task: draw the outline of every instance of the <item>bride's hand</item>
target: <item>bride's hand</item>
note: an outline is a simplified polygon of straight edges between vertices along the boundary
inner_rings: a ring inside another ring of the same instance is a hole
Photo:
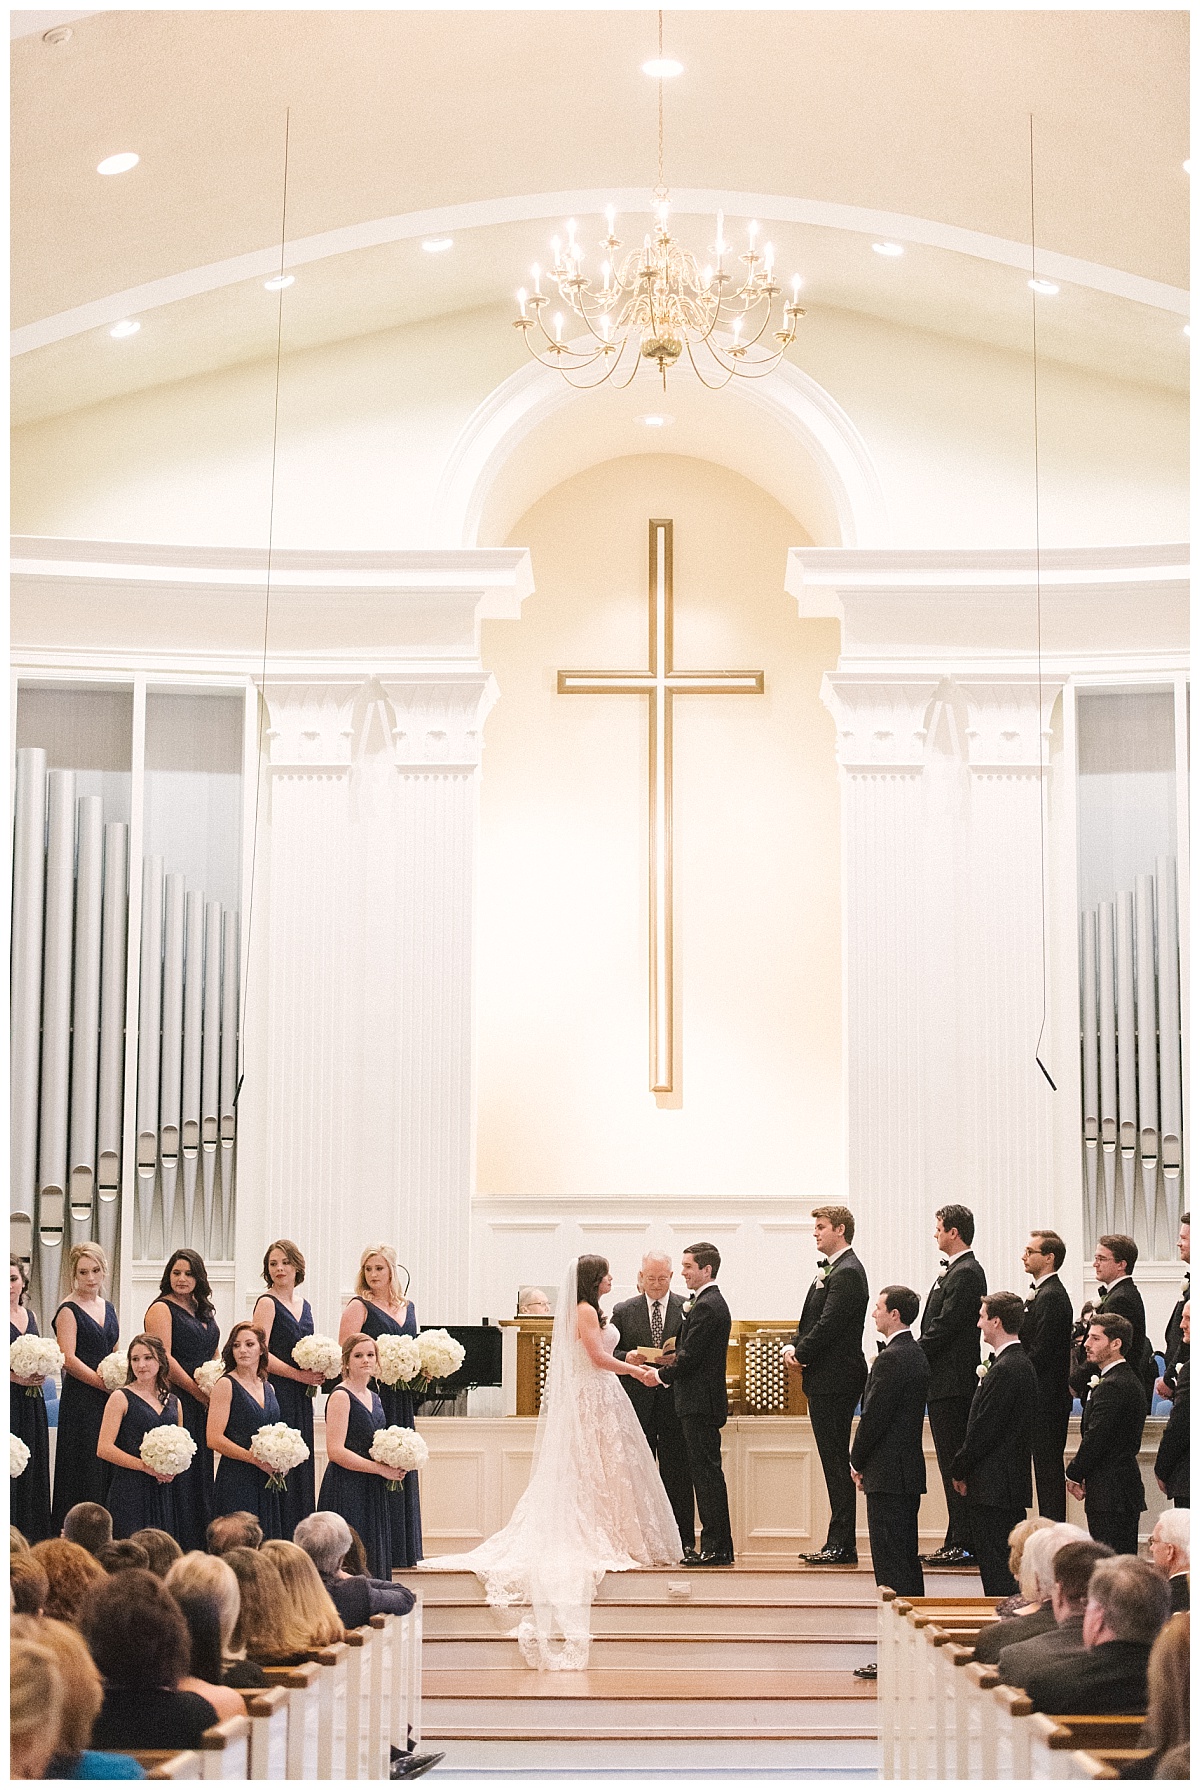
[[[636,1373],[635,1377],[645,1386],[654,1387],[662,1384],[656,1371],[652,1366],[647,1366]]]

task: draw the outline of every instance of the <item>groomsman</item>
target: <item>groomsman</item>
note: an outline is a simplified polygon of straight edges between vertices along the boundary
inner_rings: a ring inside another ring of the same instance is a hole
[[[722,1260],[716,1246],[703,1241],[682,1252],[681,1273],[690,1293],[678,1335],[676,1353],[658,1369],[658,1384],[671,1386],[684,1437],[701,1525],[701,1552],[685,1553],[685,1565],[732,1566],[734,1557],[727,1489],[722,1466],[721,1433],[728,1416],[726,1377],[731,1315],[715,1280]]]
[[[1164,1357],[1164,1375],[1156,1384],[1156,1390],[1161,1397],[1173,1397],[1179,1368],[1189,1357],[1189,1346],[1183,1335],[1182,1322],[1184,1308],[1190,1299],[1190,1212],[1185,1212],[1182,1216],[1178,1240],[1178,1251],[1183,1262],[1188,1265],[1181,1285],[1181,1295],[1174,1307],[1166,1329]]]
[[[1143,1387],[1124,1353],[1133,1343],[1132,1325],[1118,1312],[1096,1312],[1090,1322],[1085,1348],[1092,1373],[1081,1421],[1080,1448],[1066,1466],[1067,1490],[1075,1499],[1086,1499],[1087,1524],[1092,1537],[1109,1545],[1118,1554],[1138,1554],[1138,1517],[1146,1505],[1138,1457],[1147,1410]]]
[[[939,1274],[926,1299],[919,1341],[930,1365],[929,1419],[948,1510],[948,1527],[942,1548],[923,1558],[925,1565],[961,1565],[969,1559],[970,1543],[964,1502],[954,1488],[953,1460],[964,1442],[980,1358],[979,1334],[980,1302],[987,1290],[986,1275],[971,1250],[976,1222],[970,1209],[958,1204],[945,1206],[935,1214],[935,1241],[942,1254]]]
[[[696,1534],[693,1490],[684,1435],[675,1408],[675,1395],[669,1386],[649,1387],[626,1375],[620,1379],[635,1409],[675,1515],[685,1553],[695,1551]],[[615,1357],[638,1364],[644,1360],[641,1350],[647,1347],[661,1349],[664,1343],[679,1338],[685,1302],[671,1290],[672,1262],[666,1253],[648,1252],[642,1260],[636,1296],[615,1306],[611,1317],[620,1335]]]
[[[1190,1508],[1190,1360],[1184,1359],[1179,1366],[1168,1420],[1156,1455],[1155,1474],[1160,1490],[1170,1497],[1176,1508]],[[1190,1301],[1184,1305],[1181,1321],[1181,1339],[1186,1349],[1190,1344]]]
[[[996,1292],[984,1297],[976,1328],[993,1352],[992,1359],[979,1371],[964,1441],[952,1464],[954,1490],[965,1499],[971,1549],[979,1565],[984,1596],[1005,1597],[1019,1590],[1008,1564],[1009,1534],[1025,1517],[1032,1498],[1031,1449],[1037,1378],[1018,1336],[1024,1310],[1022,1299],[1010,1292]]]
[[[1073,1310],[1070,1297],[1058,1275],[1066,1254],[1065,1242],[1055,1231],[1035,1230],[1023,1253],[1024,1268],[1032,1278],[1031,1296],[1026,1300],[1019,1338],[1033,1366],[1038,1383],[1033,1432],[1033,1457],[1038,1513],[1057,1522],[1066,1522],[1065,1450],[1072,1400],[1070,1385]]]
[[[799,1556],[808,1565],[857,1565],[856,1498],[849,1462],[852,1418],[868,1376],[862,1345],[869,1291],[866,1273],[851,1246],[855,1230],[853,1215],[847,1207],[830,1205],[813,1209],[813,1235],[820,1255],[817,1274],[805,1297],[796,1337],[783,1349],[783,1356],[801,1365],[809,1415],[830,1502],[830,1519],[825,1544],[818,1552]]]
[[[1096,1313],[1114,1313],[1126,1317],[1134,1334],[1124,1360],[1143,1384],[1148,1410],[1154,1377],[1151,1352],[1147,1341],[1145,1309],[1141,1294],[1132,1277],[1139,1253],[1136,1241],[1123,1234],[1110,1234],[1099,1237],[1092,1264],[1099,1284]]]
[[[919,1295],[906,1287],[895,1285],[883,1288],[871,1313],[877,1332],[887,1340],[870,1369],[850,1459],[853,1481],[865,1494],[873,1571],[878,1586],[888,1586],[902,1596],[924,1596],[924,1582],[918,1554],[918,1511],[926,1485],[922,1432],[929,1379],[929,1364],[910,1331],[920,1309]]]

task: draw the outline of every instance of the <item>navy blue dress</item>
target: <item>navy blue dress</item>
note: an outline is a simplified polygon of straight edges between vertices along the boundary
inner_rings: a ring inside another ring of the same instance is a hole
[[[24,1472],[10,1483],[10,1520],[31,1544],[50,1538],[52,1532],[50,1502],[50,1458],[46,1404],[42,1387],[29,1388],[10,1382],[10,1432],[25,1442],[30,1451],[30,1460]],[[41,1335],[34,1314],[27,1309],[27,1326],[23,1333],[10,1319],[10,1345],[23,1335]]]
[[[388,1496],[393,1536],[392,1563],[393,1567],[411,1567],[420,1562],[423,1556],[419,1485],[419,1474],[414,1471],[407,1474],[398,1493]],[[382,1335],[406,1335],[414,1337],[418,1334],[415,1306],[409,1301],[403,1322],[399,1321],[370,1301],[363,1299],[364,1315],[363,1333],[377,1339]],[[382,1402],[386,1426],[416,1428],[413,1396],[404,1387],[372,1382]]]
[[[51,1525],[57,1535],[67,1512],[80,1501],[106,1504],[112,1468],[96,1452],[108,1390],[89,1386],[64,1370],[59,1408]],[[76,1355],[94,1371],[102,1360],[119,1346],[119,1321],[114,1307],[106,1300],[104,1325],[99,1325],[74,1300],[67,1300],[58,1310],[71,1309],[77,1323]]]
[[[164,1485],[146,1472],[112,1465],[107,1505],[113,1520],[114,1540],[126,1540],[137,1530],[150,1527],[163,1530],[181,1541],[177,1517],[176,1480]],[[140,1443],[150,1430],[165,1425],[178,1425],[179,1403],[175,1394],[169,1395],[161,1411],[154,1408],[130,1386],[123,1391],[127,1408],[118,1428],[116,1446],[134,1457],[139,1457]]]
[[[206,1440],[207,1406],[186,1391],[176,1388],[184,1423],[198,1446],[189,1470],[175,1481],[178,1529],[177,1538],[185,1551],[206,1549],[205,1531],[213,1515],[213,1457]],[[220,1330],[215,1318],[202,1320],[165,1296],[152,1303],[162,1304],[171,1316],[171,1356],[182,1370],[193,1377],[197,1368],[216,1354]]]
[[[314,1441],[314,1401],[309,1392],[318,1390],[295,1380],[272,1376],[270,1382],[278,1402],[281,1421],[300,1431],[310,1450],[309,1458],[287,1475],[287,1491],[281,1497],[282,1539],[291,1539],[297,1523],[316,1509]],[[274,1294],[269,1294],[275,1308],[275,1315],[268,1341],[269,1352],[281,1360],[292,1365],[292,1351],[301,1337],[315,1333],[310,1304],[304,1300],[300,1320]]]
[[[267,1474],[257,1466],[218,1455],[214,1488],[214,1515],[226,1515],[245,1510],[256,1516],[262,1526],[264,1539],[282,1539],[281,1494],[267,1489]],[[226,1433],[230,1441],[248,1450],[253,1434],[262,1427],[281,1421],[279,1405],[269,1381],[265,1386],[265,1401],[262,1408],[236,1378],[229,1376],[231,1386],[231,1404]]]
[[[388,1490],[389,1483],[375,1474],[356,1472],[331,1461],[326,1467],[321,1486],[319,1509],[339,1513],[361,1537],[367,1557],[369,1577],[391,1579],[392,1527],[389,1508],[402,1502],[403,1481],[394,1492]],[[378,1392],[372,1392],[371,1412],[343,1385],[329,1395],[329,1400],[348,1399],[350,1408],[345,1441],[347,1450],[368,1460],[375,1431],[389,1427]]]

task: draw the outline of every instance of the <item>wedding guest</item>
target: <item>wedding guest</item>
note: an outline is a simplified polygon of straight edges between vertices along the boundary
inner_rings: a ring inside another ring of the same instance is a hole
[[[369,1570],[365,1547],[356,1529],[348,1524],[350,1539],[350,1545],[343,1563],[346,1571],[356,1575],[368,1576]]]
[[[115,1540],[99,1550],[96,1559],[109,1576],[128,1570],[149,1571],[149,1555],[141,1546],[130,1540]]]
[[[1083,1652],[1064,1656],[1027,1677],[1025,1688],[1036,1710],[1048,1714],[1143,1714],[1147,1706],[1147,1671],[1151,1646],[1170,1615],[1170,1593],[1161,1575],[1149,1564],[1133,1557],[1117,1557],[1099,1562],[1092,1571],[1082,1629]]]
[[[1158,1518],[1149,1540],[1149,1552],[1154,1565],[1168,1581],[1171,1592],[1171,1609],[1174,1614],[1190,1610],[1190,1514],[1188,1510],[1173,1509],[1165,1512]]]
[[[54,1315],[54,1332],[65,1359],[58,1415],[52,1510],[54,1531],[59,1532],[68,1509],[82,1502],[106,1503],[111,1475],[111,1463],[99,1455],[97,1447],[109,1394],[96,1371],[101,1361],[118,1347],[119,1333],[118,1313],[103,1293],[109,1272],[107,1257],[99,1245],[90,1242],[74,1245],[68,1254],[68,1272],[71,1294]]]
[[[30,1451],[30,1460],[19,1477],[10,1481],[10,1517],[31,1543],[47,1539],[52,1533],[50,1455],[48,1423],[42,1376],[19,1376],[10,1372],[10,1432],[23,1441]],[[24,1263],[15,1254],[10,1256],[10,1345],[26,1334],[40,1335],[37,1320],[28,1305],[28,1277]]]
[[[379,1367],[375,1342],[369,1335],[353,1333],[343,1341],[341,1383],[327,1397],[325,1415],[327,1465],[321,1486],[319,1508],[338,1512],[357,1529],[365,1547],[369,1574],[377,1578],[390,1577],[393,1558],[392,1520],[389,1507],[401,1494],[391,1488],[403,1484],[404,1472],[371,1458],[370,1450],[376,1434],[387,1426],[382,1402],[372,1383]]]
[[[167,1589],[150,1572],[128,1571],[96,1584],[81,1609],[79,1626],[105,1685],[103,1705],[93,1730],[93,1740],[102,1750],[197,1749],[202,1734],[218,1720],[212,1700],[180,1685],[188,1673],[189,1639],[184,1617]]]
[[[241,1599],[237,1576],[226,1560],[215,1555],[191,1551],[175,1562],[166,1575],[166,1587],[184,1608],[184,1598],[201,1595],[212,1601],[217,1613],[219,1654],[221,1663],[220,1683],[238,1691],[266,1688],[269,1682],[262,1668],[246,1658],[244,1647],[239,1647],[234,1639],[240,1610]]]
[[[1190,1343],[1182,1328],[1185,1308],[1190,1300],[1190,1212],[1184,1212],[1181,1219],[1177,1247],[1185,1269],[1179,1297],[1173,1309],[1166,1329],[1164,1355],[1164,1373],[1154,1389],[1163,1397],[1173,1398],[1180,1367],[1189,1361]]]
[[[198,1446],[190,1466],[177,1480],[175,1490],[179,1542],[184,1549],[201,1548],[206,1527],[213,1515],[213,1456],[207,1442],[208,1395],[193,1377],[201,1364],[218,1356],[220,1334],[204,1259],[194,1249],[176,1249],[163,1269],[158,1296],[145,1313],[145,1330],[160,1339],[167,1353],[169,1378],[180,1405],[182,1420]]]
[[[10,1562],[10,1588],[13,1611],[18,1614],[42,1617],[49,1594],[49,1582],[45,1570],[29,1551],[13,1556]]]
[[[1019,1582],[1025,1606],[1022,1614],[1004,1618],[982,1631],[977,1640],[973,1655],[977,1663],[997,1664],[1004,1649],[1053,1630],[1058,1625],[1053,1603],[1054,1564],[1058,1551],[1073,1542],[1089,1540],[1087,1532],[1074,1525],[1050,1525],[1033,1533],[1026,1542],[1021,1559]]]
[[[875,1329],[886,1340],[868,1374],[859,1423],[849,1457],[854,1482],[865,1494],[873,1573],[878,1586],[887,1586],[903,1597],[925,1595],[918,1550],[918,1512],[926,1481],[922,1441],[929,1373],[928,1361],[913,1337],[911,1327],[921,1309],[918,1295],[906,1286],[894,1285],[883,1288],[871,1313]]]
[[[1147,1673],[1147,1711],[1141,1739],[1142,1745],[1152,1749],[1147,1757],[1125,1763],[1120,1769],[1121,1778],[1153,1779],[1173,1776],[1172,1771],[1162,1769],[1164,1761],[1171,1753],[1190,1749],[1190,1616],[1179,1612],[1171,1618],[1156,1639],[1151,1650]]]
[[[318,1649],[343,1639],[343,1624],[332,1600],[308,1554],[292,1541],[265,1541],[262,1554],[278,1571],[293,1618],[306,1637],[305,1645],[310,1649]]]
[[[1081,1420],[1079,1449],[1066,1466],[1067,1490],[1075,1499],[1086,1500],[1087,1523],[1091,1534],[1121,1554],[1136,1555],[1138,1547],[1138,1519],[1146,1504],[1138,1457],[1146,1415],[1145,1391],[1125,1355],[1135,1340],[1129,1320],[1116,1312],[1102,1311],[1092,1317],[1085,1346],[1092,1374]]]
[[[928,1415],[948,1512],[947,1532],[941,1548],[921,1558],[926,1566],[963,1566],[971,1557],[971,1537],[965,1500],[955,1486],[954,1459],[964,1445],[980,1361],[979,1331],[980,1303],[987,1290],[986,1276],[972,1249],[975,1230],[974,1214],[963,1204],[943,1206],[935,1215],[934,1241],[941,1254],[940,1271],[925,1301],[919,1340],[931,1367]]]
[[[10,1648],[10,1777],[15,1780],[43,1779],[59,1743],[64,1700],[64,1685],[52,1651],[46,1645],[16,1638]]]
[[[1035,1370],[1037,1385],[1032,1444],[1038,1512],[1059,1523],[1066,1520],[1066,1494],[1063,1467],[1072,1400],[1070,1385],[1072,1331],[1074,1322],[1071,1298],[1058,1276],[1067,1252],[1063,1239],[1054,1231],[1034,1229],[1023,1253],[1024,1268],[1032,1280],[1030,1296],[1026,1299],[1019,1338]]]
[[[156,1472],[143,1461],[138,1449],[150,1431],[161,1426],[182,1427],[179,1399],[170,1391],[166,1351],[160,1339],[144,1332],[129,1344],[126,1386],[108,1396],[97,1446],[98,1454],[113,1467],[107,1501],[116,1540],[127,1540],[136,1529],[152,1527],[172,1532],[178,1523],[174,1476]]]
[[[538,1316],[549,1317],[553,1315],[544,1288],[533,1286],[519,1288],[516,1311],[517,1316]]]
[[[1027,1518],[1010,1532],[1008,1564],[1010,1573],[1018,1584],[1018,1591],[996,1605],[996,1616],[1002,1620],[1013,1616],[1030,1613],[1032,1606],[1022,1593],[1022,1568],[1025,1546],[1030,1536],[1038,1530],[1055,1526],[1048,1517],[1033,1516]]]
[[[300,1339],[315,1332],[309,1301],[296,1291],[305,1278],[306,1260],[296,1244],[287,1238],[276,1240],[264,1254],[262,1277],[270,1290],[256,1301],[252,1321],[267,1339],[269,1380],[281,1414],[277,1418],[300,1432],[309,1449],[309,1458],[287,1474],[287,1488],[279,1497],[279,1529],[275,1532],[289,1539],[297,1522],[316,1509],[313,1397],[323,1383],[322,1373],[296,1367],[291,1356]]]
[[[734,1555],[727,1491],[721,1457],[721,1431],[727,1420],[726,1362],[731,1319],[728,1307],[715,1283],[722,1259],[715,1245],[702,1241],[683,1251],[680,1271],[691,1296],[678,1335],[676,1352],[654,1372],[662,1384],[672,1385],[685,1440],[701,1527],[701,1553],[685,1557],[686,1563],[710,1566],[733,1565]]]
[[[196,1692],[212,1705],[220,1721],[245,1714],[245,1704],[238,1691],[224,1684],[220,1617],[216,1601],[206,1593],[195,1590],[185,1591],[177,1586],[170,1589],[186,1623],[189,1640],[189,1672],[180,1681],[180,1689]]]
[[[418,1336],[418,1326],[414,1304],[407,1298],[394,1248],[382,1242],[368,1247],[362,1252],[354,1296],[344,1309],[339,1328],[339,1340],[343,1345],[351,1335],[364,1334],[376,1340],[385,1335]],[[392,1532],[392,1568],[416,1566],[423,1556],[418,1472],[407,1473],[400,1492],[388,1497],[388,1511]],[[402,1385],[391,1386],[379,1381],[374,1386],[382,1404],[385,1426],[415,1428],[415,1407],[412,1394]]]
[[[73,1506],[67,1513],[62,1524],[62,1537],[77,1544],[93,1554],[113,1540],[112,1516],[104,1505],[92,1502],[85,1502]]]
[[[1166,1427],[1160,1440],[1154,1471],[1159,1488],[1171,1498],[1177,1509],[1190,1508],[1190,1360],[1184,1357],[1175,1365],[1171,1408]],[[1186,1352],[1190,1347],[1190,1302],[1184,1302],[1180,1323],[1180,1346]]]
[[[954,1489],[966,1499],[972,1555],[978,1561],[984,1595],[1002,1597],[1018,1589],[1008,1568],[1008,1536],[1024,1518],[1032,1498],[1031,1446],[1036,1377],[1017,1335],[1023,1313],[1023,1301],[1009,1291],[984,1295],[977,1330],[994,1353],[982,1377],[978,1377],[964,1440],[952,1464]]]
[[[12,1624],[13,1638],[47,1648],[53,1656],[63,1684],[64,1696],[56,1749],[45,1771],[45,1778],[56,1780],[97,1779],[140,1779],[146,1775],[139,1763],[127,1754],[90,1750],[93,1728],[104,1698],[100,1676],[79,1630],[57,1620]]]
[[[260,1550],[232,1549],[224,1558],[237,1577],[240,1599],[238,1619],[233,1638],[236,1647],[244,1651],[247,1658],[260,1665],[285,1665],[301,1661],[309,1647],[308,1633],[296,1618],[289,1602],[277,1565]]]
[[[10,1524],[10,1560],[18,1555],[31,1552],[31,1545],[15,1525]]]
[[[184,1551],[174,1536],[164,1530],[152,1527],[147,1527],[134,1532],[129,1539],[143,1548],[148,1558],[149,1568],[159,1579],[165,1579],[172,1564],[180,1559]]]
[[[52,1539],[34,1545],[32,1554],[47,1576],[49,1591],[45,1606],[45,1616],[73,1623],[85,1598],[94,1585],[106,1577],[104,1569],[93,1556],[77,1544],[61,1539]]]
[[[258,1520],[251,1512],[242,1510],[215,1518],[208,1526],[206,1533],[206,1550],[213,1555],[224,1555],[235,1547],[260,1548],[264,1538],[262,1526]]]
[[[257,1521],[263,1535],[277,1536],[282,1533],[281,1493],[268,1487],[269,1470],[256,1460],[248,1445],[259,1428],[281,1421],[280,1407],[268,1375],[268,1346],[262,1329],[244,1321],[232,1327],[221,1356],[225,1371],[213,1387],[208,1410],[207,1434],[209,1445],[218,1458],[214,1490],[214,1507],[219,1517],[248,1515]]]
[[[309,1556],[345,1628],[364,1627],[374,1614],[406,1614],[414,1607],[414,1594],[401,1584],[348,1571],[346,1566],[351,1540],[351,1530],[343,1517],[335,1511],[320,1509],[297,1526],[294,1540]]]
[[[633,1404],[679,1526],[684,1554],[695,1551],[695,1506],[686,1445],[675,1406],[674,1396],[669,1386],[649,1387],[628,1376],[621,1381]],[[643,1256],[637,1280],[637,1296],[614,1306],[611,1320],[619,1334],[615,1357],[639,1364],[645,1360],[644,1349],[662,1350],[663,1344],[677,1338],[683,1317],[683,1300],[671,1290],[672,1266],[670,1255],[652,1250]]]
[[[1052,1605],[1057,1627],[1028,1640],[1013,1643],[1001,1649],[998,1664],[1000,1681],[1023,1688],[1030,1676],[1064,1657],[1081,1652],[1083,1648],[1082,1629],[1091,1574],[1099,1560],[1114,1557],[1106,1545],[1089,1539],[1067,1543],[1055,1553],[1053,1565]]]
[[[852,1418],[868,1376],[861,1343],[869,1296],[866,1273],[851,1246],[855,1230],[854,1216],[847,1207],[830,1205],[812,1209],[813,1233],[819,1256],[817,1274],[806,1294],[795,1338],[782,1349],[784,1359],[800,1365],[808,1411],[829,1498],[830,1516],[825,1542],[820,1550],[799,1557],[812,1565],[848,1565],[857,1564],[856,1495],[849,1465]]]

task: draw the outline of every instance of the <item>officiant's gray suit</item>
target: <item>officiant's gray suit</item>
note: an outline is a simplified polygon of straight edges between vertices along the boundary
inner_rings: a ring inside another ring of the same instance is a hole
[[[660,1475],[674,1514],[685,1550],[694,1550],[696,1542],[693,1487],[683,1431],[675,1407],[674,1394],[669,1386],[648,1387],[629,1377],[621,1375],[621,1382],[632,1402],[647,1441],[657,1461]],[[629,1352],[653,1346],[649,1297],[640,1293],[614,1307],[612,1318],[620,1339],[614,1354],[623,1361]],[[672,1291],[663,1302],[662,1342],[677,1338],[683,1319],[683,1299]]]

